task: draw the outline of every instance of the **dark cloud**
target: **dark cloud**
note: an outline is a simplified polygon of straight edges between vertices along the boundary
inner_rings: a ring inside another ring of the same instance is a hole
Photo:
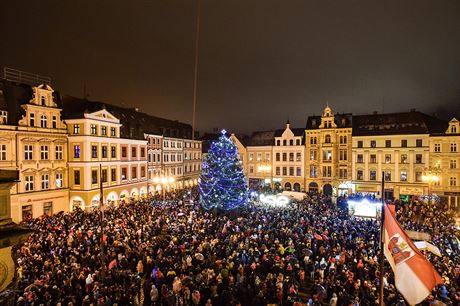
[[[307,115],[318,114],[327,101],[339,112],[368,113],[375,111],[403,111],[413,108],[446,116],[460,111],[460,1],[437,1],[425,0],[391,1],[351,0],[346,1],[266,0],[232,0],[220,1],[202,0],[202,8],[197,126],[202,132],[216,127],[245,132],[282,127],[288,117],[296,126],[304,126]],[[149,113],[191,123],[194,48],[195,0],[173,1],[43,1],[0,1],[0,23],[2,30],[0,53],[0,65],[51,76],[55,87],[65,93],[82,96],[85,82],[91,98],[123,105],[136,106]]]

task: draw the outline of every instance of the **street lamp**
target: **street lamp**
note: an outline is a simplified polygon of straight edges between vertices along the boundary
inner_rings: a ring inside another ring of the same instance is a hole
[[[272,170],[271,165],[265,164],[258,166],[258,167],[257,171],[263,174],[265,181],[265,175],[270,174],[272,173],[271,168]],[[272,189],[272,178],[270,178],[270,186]],[[266,183],[266,181],[263,182]]]
[[[166,187],[175,182],[175,178],[171,176],[157,176],[153,178],[153,182],[157,184],[159,184],[159,182],[162,186],[162,190],[163,200],[165,200],[165,191]]]

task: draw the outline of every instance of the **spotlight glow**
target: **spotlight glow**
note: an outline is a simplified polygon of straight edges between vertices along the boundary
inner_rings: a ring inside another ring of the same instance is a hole
[[[267,195],[261,194],[259,198],[260,201],[264,204],[276,206],[280,206],[282,207],[287,205],[288,203],[289,205],[290,200],[288,197],[280,195]]]
[[[359,201],[348,200],[348,204],[349,210],[353,210],[354,211],[353,215],[356,216],[368,218],[376,218],[377,216],[377,210],[381,208],[380,207],[381,203],[373,202],[371,202],[366,198]]]

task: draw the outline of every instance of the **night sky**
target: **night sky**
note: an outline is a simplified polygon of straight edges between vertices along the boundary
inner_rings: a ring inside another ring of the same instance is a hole
[[[287,118],[295,127],[305,127],[307,115],[318,115],[328,100],[334,111],[361,114],[380,112],[406,111],[412,108],[445,116],[460,112],[460,1],[428,0],[399,1],[343,0],[338,1],[276,0],[202,0],[197,116],[197,129],[204,133],[216,127],[238,132],[283,128]],[[49,76],[53,78],[53,87],[63,93],[82,97],[85,82],[90,99],[131,107],[156,115],[191,123],[196,5],[193,0],[175,1],[98,0],[84,1],[37,1],[1,0],[0,7],[1,42],[0,47],[0,65]]]

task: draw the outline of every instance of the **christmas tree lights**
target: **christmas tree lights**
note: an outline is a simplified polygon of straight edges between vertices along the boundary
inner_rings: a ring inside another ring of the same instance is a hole
[[[235,209],[246,205],[248,201],[248,188],[240,160],[239,161],[236,145],[225,135],[226,131],[224,129],[219,139],[213,142],[208,152],[207,156],[203,159],[202,172],[199,184],[200,198],[200,202],[203,208],[208,209],[229,210]]]

